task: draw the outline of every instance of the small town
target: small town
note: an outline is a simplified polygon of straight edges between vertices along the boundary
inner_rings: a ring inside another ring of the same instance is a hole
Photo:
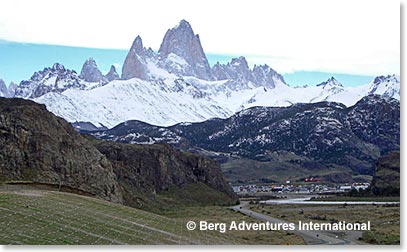
[[[370,183],[354,183],[332,184],[313,183],[303,184],[292,184],[289,180],[284,184],[278,184],[274,183],[265,185],[255,185],[257,184],[244,185],[232,186],[234,192],[239,194],[250,193],[272,192],[277,193],[290,193],[309,194],[313,194],[317,193],[321,194],[336,193],[348,192],[354,189],[359,190],[363,190],[367,189],[370,185]]]

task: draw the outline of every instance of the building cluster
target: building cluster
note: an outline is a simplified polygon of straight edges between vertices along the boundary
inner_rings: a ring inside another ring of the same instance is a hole
[[[319,184],[315,183],[299,184],[291,184],[289,180],[284,184],[278,184],[258,185],[254,184],[233,186],[232,187],[235,193],[262,193],[266,192],[285,193],[302,193],[306,194],[310,193],[332,193],[347,192],[353,190],[351,189],[362,190],[367,189],[370,185],[370,183],[356,183],[348,184],[350,183],[342,184]]]

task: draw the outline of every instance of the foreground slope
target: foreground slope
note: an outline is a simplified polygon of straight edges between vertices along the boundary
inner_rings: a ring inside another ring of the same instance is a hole
[[[104,245],[145,244],[230,244],[234,241],[225,239],[225,237],[217,236],[206,233],[188,232],[185,227],[185,223],[158,215],[128,207],[93,198],[72,194],[39,190],[23,190],[9,191],[0,191],[0,211],[2,226],[0,233],[0,244],[23,244],[27,245],[34,244],[52,245],[61,244]]]
[[[209,222],[228,223],[232,221],[252,223],[257,221],[252,218],[244,216],[226,207],[215,206],[175,208],[160,215],[89,197],[78,195],[18,186],[0,185],[0,224],[0,244],[43,245],[148,245],[201,245],[210,244],[214,245],[265,244],[273,245],[290,243],[291,244],[304,244],[304,240],[299,236],[283,231],[230,231],[223,233],[217,231],[188,231],[185,224],[191,220],[198,222],[203,219]]]

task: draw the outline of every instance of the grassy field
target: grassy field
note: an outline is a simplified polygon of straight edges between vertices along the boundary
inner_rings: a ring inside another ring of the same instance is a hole
[[[38,244],[42,245],[87,244],[93,245],[124,244],[284,244],[288,241],[294,241],[298,244],[302,244],[303,240],[298,236],[282,232],[227,232],[223,234],[217,231],[188,231],[185,224],[191,220],[198,221],[202,220],[223,222],[251,220],[247,217],[233,211],[225,206],[189,207],[175,208],[171,210],[167,209],[160,214],[152,213],[89,197],[66,193],[51,191],[26,189],[28,190],[0,191],[0,244],[22,244],[27,245]]]
[[[250,206],[251,210],[255,211],[292,222],[296,222],[300,221],[307,222],[336,222],[340,221],[351,222],[359,222],[363,223],[369,221],[371,222],[371,231],[368,231],[358,234],[357,240],[363,242],[373,244],[400,244],[400,206],[370,205],[349,205],[345,206],[341,205],[266,205],[256,204]],[[340,236],[346,236],[346,233],[336,233]]]
[[[244,221],[249,223],[254,222],[259,222],[258,220],[254,219],[228,208],[217,206],[212,206],[208,207],[191,207],[170,211],[164,213],[167,217],[174,218],[182,222],[186,222],[190,220],[198,222],[202,220],[215,223],[217,222],[226,223],[230,223],[233,221]],[[303,238],[290,232],[280,231],[227,231],[224,236],[231,240],[235,241],[236,244],[269,245],[276,245],[295,244],[300,245],[305,244]],[[218,231],[210,231],[215,233]]]

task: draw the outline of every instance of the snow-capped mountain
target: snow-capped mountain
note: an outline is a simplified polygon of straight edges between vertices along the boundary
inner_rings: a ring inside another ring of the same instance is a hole
[[[395,75],[389,75],[387,76],[380,76],[376,77],[370,85],[369,89],[368,94],[380,94],[387,97],[392,97],[397,99],[400,100],[400,77]]]
[[[193,76],[201,79],[208,80],[212,79],[211,69],[205,54],[201,45],[199,35],[195,35],[190,24],[183,19],[175,28],[167,30],[162,43],[158,52],[163,67],[171,72],[184,76]]]
[[[371,83],[355,87],[345,87],[333,77],[330,78],[326,81],[314,86],[292,87],[278,82],[274,88],[256,87],[249,89],[216,94],[213,99],[223,106],[228,106],[229,110],[236,112],[246,108],[257,106],[288,106],[297,103],[311,103],[325,101],[339,102],[347,106],[351,106],[364,97],[371,94],[376,94],[394,98],[400,100],[400,80],[398,75],[393,75],[376,77]]]
[[[88,83],[79,77],[74,70],[66,69],[62,64],[56,63],[51,67],[47,67],[40,71],[34,73],[30,80],[22,81],[18,86],[15,91],[14,97],[24,98],[28,98],[32,99],[40,97],[50,92],[60,93],[66,90],[71,89],[84,89],[87,87]]]
[[[157,143],[167,143],[189,151],[210,151],[216,153],[227,153],[239,157],[262,161],[273,161],[275,152],[286,151],[310,159],[320,164],[313,164],[313,169],[325,169],[327,164],[349,168],[355,172],[365,174],[373,174],[375,162],[379,156],[400,148],[400,104],[398,100],[384,96],[370,95],[363,98],[351,107],[347,107],[342,104],[333,102],[301,103],[285,107],[255,107],[243,110],[226,119],[214,119],[199,123],[182,123],[168,127],[160,127],[137,121],[128,121],[108,130],[90,133],[98,138],[128,143],[150,144]]]
[[[267,65],[256,65],[251,68],[244,57],[235,58],[226,64],[216,64],[210,68],[198,36],[187,21],[183,20],[175,27],[168,30],[157,53],[150,48],[144,47],[141,37],[137,36],[131,46],[123,65],[121,79],[113,65],[108,74],[103,76],[94,59],[91,58],[85,62],[79,75],[73,70],[66,69],[63,65],[57,63],[50,67],[35,73],[30,80],[22,81],[15,89],[12,96],[35,100],[46,105],[49,110],[71,122],[89,122],[98,127],[102,126],[111,127],[128,120],[140,120],[151,124],[165,126],[185,121],[192,122],[203,121],[214,117],[225,118],[244,109],[256,106],[289,106],[296,103],[311,103],[323,101],[335,101],[351,106],[365,96],[371,94],[377,94],[400,99],[400,81],[398,76],[379,76],[370,83],[356,87],[345,87],[333,77],[315,86],[301,87],[290,87],[281,75]]]
[[[233,113],[221,107],[214,101],[204,93],[194,87],[181,79],[176,80],[152,81],[147,81],[134,78],[129,80],[114,80],[103,86],[85,90],[83,89],[69,89],[62,93],[54,92],[50,92],[40,97],[35,98],[34,101],[45,104],[47,109],[71,122],[81,121],[86,122],[90,122],[98,127],[103,125],[110,128],[121,122],[136,118],[139,120],[160,125],[171,125],[183,121],[203,121],[209,118],[216,117],[227,117]]]
[[[7,86],[6,86],[4,81],[1,78],[0,80],[0,97],[8,97],[8,90]]]

